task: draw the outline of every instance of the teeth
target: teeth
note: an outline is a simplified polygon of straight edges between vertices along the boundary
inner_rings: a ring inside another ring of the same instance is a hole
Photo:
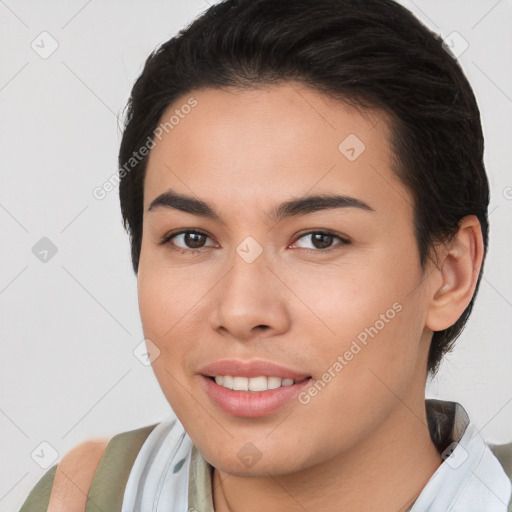
[[[251,391],[255,392],[260,391],[266,391],[268,388],[267,378],[263,376],[262,376],[254,378],[248,379],[248,390]]]
[[[292,379],[269,376],[271,377],[261,376],[250,378],[239,376],[215,376],[215,382],[219,385],[229,389],[240,391],[247,391],[256,392],[274,389],[284,386],[290,386],[297,382]]]
[[[268,377],[267,382],[268,380],[268,389],[275,389],[280,387],[282,382],[282,379],[278,377]]]
[[[249,381],[249,379],[245,377],[240,377],[236,376],[234,377],[233,378],[233,390],[246,391],[248,391]]]

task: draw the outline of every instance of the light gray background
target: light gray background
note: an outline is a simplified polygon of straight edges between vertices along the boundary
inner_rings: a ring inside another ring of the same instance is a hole
[[[106,436],[161,421],[172,413],[152,373],[131,352],[143,339],[137,306],[136,281],[131,268],[128,239],[122,228],[117,188],[100,201],[94,198],[91,191],[115,174],[121,113],[133,84],[151,50],[168,39],[208,6],[205,0],[170,1],[46,1],[0,0],[1,43],[0,48],[0,160],[2,183],[0,190],[1,254],[0,296],[2,311],[0,414],[2,460],[0,478],[0,511],[16,510],[45,471],[33,459],[50,462],[52,449],[39,443],[49,442],[60,458],[76,444],[92,437]],[[486,163],[492,191],[490,249],[480,293],[474,314],[454,353],[447,358],[437,379],[429,385],[429,395],[460,401],[488,439],[497,442],[512,441],[512,296],[511,245],[512,185],[510,142],[512,138],[512,2],[508,0],[418,0],[402,2],[430,27],[463,49],[464,40],[470,46],[458,57],[479,100],[486,140]],[[42,237],[50,238],[58,252],[44,264],[31,251]],[[58,42],[57,51],[44,59],[31,47],[32,43],[41,52],[51,49],[49,36],[39,36],[45,30]]]

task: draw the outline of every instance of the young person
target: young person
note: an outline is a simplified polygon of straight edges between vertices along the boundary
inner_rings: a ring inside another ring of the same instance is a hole
[[[501,464],[459,403],[425,399],[426,375],[435,373],[469,318],[481,276],[487,246],[489,189],[483,162],[483,141],[478,105],[460,66],[437,37],[404,8],[390,0],[228,0],[215,5],[151,55],[132,90],[119,157],[121,211],[130,237],[142,324],[155,375],[177,419],[121,434],[108,442],[82,444],[46,473],[21,510],[185,511],[330,510],[506,512],[511,492],[506,461]]]

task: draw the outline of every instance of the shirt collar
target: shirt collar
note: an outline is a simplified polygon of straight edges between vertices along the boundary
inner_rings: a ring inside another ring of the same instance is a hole
[[[439,510],[454,512],[506,512],[511,494],[511,484],[500,463],[494,455],[476,427],[472,424],[466,411],[460,403],[430,399],[426,399],[427,418],[431,437],[442,458],[443,462],[431,477],[410,509],[410,512],[434,512]]]

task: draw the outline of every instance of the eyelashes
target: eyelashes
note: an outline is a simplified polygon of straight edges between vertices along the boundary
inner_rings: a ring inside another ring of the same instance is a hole
[[[179,247],[170,242],[175,238],[184,235],[192,234],[193,235],[202,237],[209,238],[207,234],[197,230],[184,230],[176,233],[170,234],[165,236],[158,244],[160,246],[164,245],[168,245],[170,249],[180,252],[184,254],[194,253],[199,254],[204,252],[205,247],[188,248]]]
[[[209,248],[215,248],[215,246],[183,247],[178,246],[171,242],[179,237],[183,237],[182,242],[186,245],[191,243],[193,245],[201,243],[201,238],[204,240],[210,238],[207,234],[201,231],[193,229],[189,229],[171,233],[163,237],[161,241],[156,244],[159,246],[167,245],[171,250],[187,255],[198,255],[202,254]],[[348,238],[328,230],[311,230],[302,234],[296,238],[294,242],[288,246],[294,245],[299,241],[310,237],[320,235],[320,240],[317,237],[315,240],[320,242],[320,245],[324,244],[326,239],[329,247],[299,248],[299,250],[304,251],[309,254],[325,254],[341,248],[351,243]],[[329,244],[337,239],[339,243],[334,246]]]
[[[337,239],[339,241],[338,245],[321,248],[316,247],[316,250],[306,248],[302,248],[309,252],[320,252],[324,253],[335,249],[341,246],[350,244],[350,240],[330,231],[320,230],[316,231],[310,231],[301,235],[294,243],[294,244],[301,239],[309,237],[313,235],[320,235],[323,237],[327,237],[327,240],[330,241]]]

